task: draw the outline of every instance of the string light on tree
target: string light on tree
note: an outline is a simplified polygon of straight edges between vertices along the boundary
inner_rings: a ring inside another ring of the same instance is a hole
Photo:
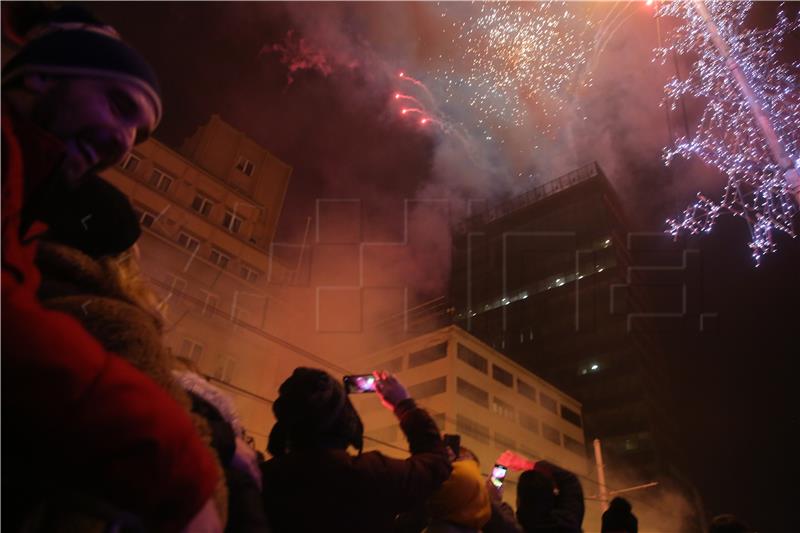
[[[792,20],[782,11],[778,13],[776,25],[767,29],[749,29],[744,24],[752,6],[752,2],[678,0],[658,3],[656,17],[676,17],[679,23],[666,44],[656,50],[657,57],[664,61],[672,54],[697,56],[686,79],[672,78],[665,86],[666,102],[673,111],[683,97],[700,98],[707,103],[692,135],[679,138],[664,151],[667,165],[676,157],[689,158],[696,157],[728,178],[721,199],[714,201],[698,193],[697,200],[677,218],[667,220],[669,234],[710,232],[720,214],[729,213],[747,220],[751,235],[750,247],[757,266],[765,254],[775,251],[774,231],[781,231],[796,237],[793,219],[797,211],[797,178],[800,165],[800,91],[800,62],[785,64],[779,58],[786,35],[800,28],[800,18]]]

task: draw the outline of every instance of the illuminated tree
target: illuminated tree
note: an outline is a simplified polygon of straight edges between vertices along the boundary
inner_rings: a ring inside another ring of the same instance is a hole
[[[674,76],[665,86],[665,101],[674,110],[681,99],[687,97],[702,99],[706,103],[699,121],[692,135],[679,138],[665,150],[664,157],[667,165],[676,157],[697,158],[720,172],[728,179],[721,198],[717,202],[698,193],[697,201],[686,209],[679,218],[666,220],[671,234],[709,232],[720,215],[728,212],[747,220],[751,234],[750,247],[757,266],[764,254],[775,251],[773,232],[777,230],[796,237],[793,220],[798,208],[798,169],[800,162],[800,62],[785,64],[779,58],[786,36],[800,27],[800,19],[791,20],[782,10],[778,13],[776,25],[768,29],[745,28],[745,21],[752,7],[752,2],[678,0],[660,3],[655,16],[678,18],[678,25],[663,46],[656,50],[657,57],[664,61],[672,54],[693,57],[690,73],[684,80]]]

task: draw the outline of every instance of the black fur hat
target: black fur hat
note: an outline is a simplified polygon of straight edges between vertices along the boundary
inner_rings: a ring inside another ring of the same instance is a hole
[[[300,367],[279,387],[279,396],[272,407],[277,420],[269,436],[268,451],[276,457],[293,450],[314,448],[345,449],[350,445],[354,446],[360,453],[363,447],[363,425],[343,387],[338,381],[322,370]]]

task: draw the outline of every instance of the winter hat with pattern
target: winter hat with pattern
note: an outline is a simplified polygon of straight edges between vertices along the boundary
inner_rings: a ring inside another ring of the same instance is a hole
[[[113,28],[103,25],[84,10],[72,6],[68,9],[64,8],[46,23],[35,28],[26,35],[26,42],[3,68],[2,80],[3,86],[27,74],[111,78],[127,82],[140,88],[150,99],[154,107],[157,126],[162,114],[160,88],[156,75],[145,59],[134,49],[123,41]]]

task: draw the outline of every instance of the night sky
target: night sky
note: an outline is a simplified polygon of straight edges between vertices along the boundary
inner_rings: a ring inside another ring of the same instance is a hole
[[[430,56],[457,53],[437,4],[183,3],[92,3],[91,10],[114,26],[152,62],[163,85],[165,116],[156,138],[176,147],[214,112],[295,167],[278,238],[296,240],[318,197],[361,198],[369,223],[366,238],[392,234],[400,219],[403,199],[445,196],[499,198],[533,185],[529,170],[543,180],[597,158],[617,189],[635,230],[662,231],[664,217],[680,212],[700,187],[715,195],[723,181],[692,162],[664,167],[660,152],[669,139],[664,110],[658,107],[664,81],[673,71],[650,63],[657,37],[653,17],[642,5],[611,40],[596,69],[593,87],[580,95],[587,120],[574,131],[577,139],[570,150],[553,141],[516,159],[508,153],[530,140],[512,128],[501,151],[471,137],[461,146],[399,115],[391,97],[400,88],[395,74],[400,70],[424,80],[430,73]],[[687,243],[702,250],[700,282],[704,310],[719,313],[712,329],[701,334],[687,327],[672,339],[669,380],[676,398],[674,413],[683,430],[680,460],[712,513],[732,512],[762,531],[793,531],[800,470],[796,447],[799,425],[797,406],[800,275],[800,240],[779,239],[780,250],[755,269],[747,247],[747,230],[741,220],[727,220],[708,236]],[[280,51],[303,38],[307,67],[290,72],[293,61]],[[763,25],[774,17],[776,3],[756,7],[752,22]],[[476,117],[452,102],[447,109],[467,123]],[[798,60],[798,35],[787,44],[792,60]],[[447,4],[450,13],[471,8],[464,4]],[[697,103],[688,102],[689,122],[696,116]],[[675,129],[681,128],[681,118],[671,117]]]

